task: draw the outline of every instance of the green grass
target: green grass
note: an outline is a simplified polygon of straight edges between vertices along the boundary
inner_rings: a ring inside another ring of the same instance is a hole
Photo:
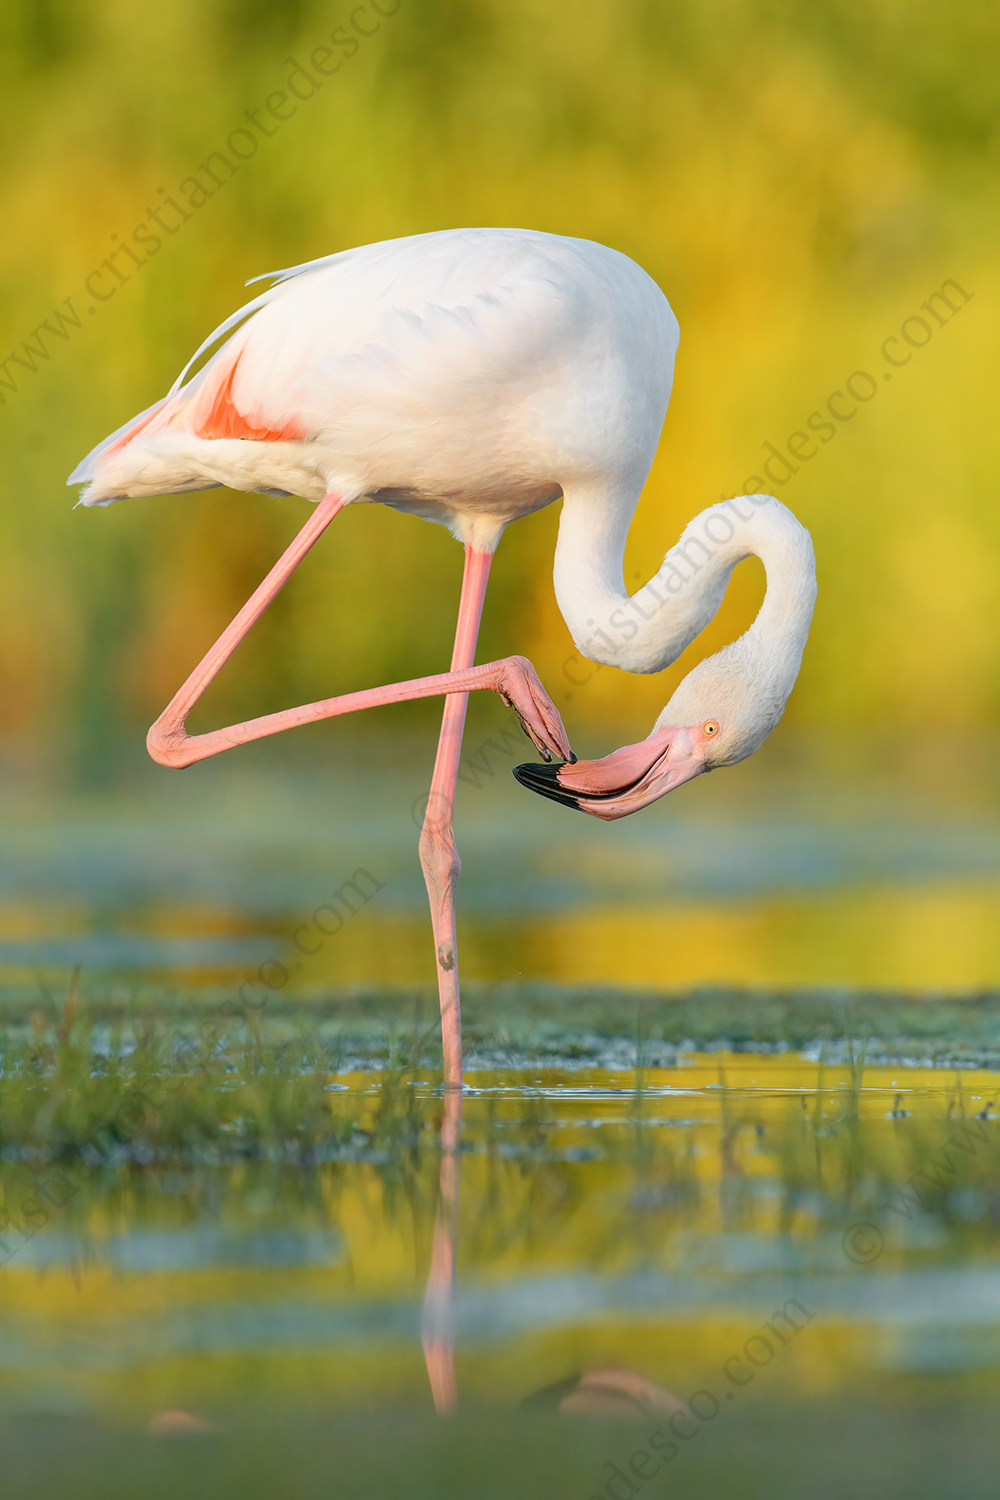
[[[130,1011],[85,1007],[73,989],[63,1004],[8,1015],[2,1038],[4,1072],[0,1092],[0,1152],[10,1192],[20,1171],[30,1176],[39,1162],[71,1164],[101,1189],[101,1173],[122,1168],[154,1175],[171,1162],[224,1169],[242,1164],[315,1166],[366,1159],[386,1178],[416,1180],[436,1170],[441,1078],[437,1035],[422,1006],[395,996],[362,995],[244,1017],[188,998],[188,1005],[136,1002]],[[826,1065],[846,1066],[851,1086],[788,1101],[777,1114],[765,1099],[722,1088],[722,1132],[730,1143],[743,1131],[766,1134],[786,1193],[823,1186],[833,1215],[874,1208],[937,1151],[959,1120],[983,1108],[961,1098],[961,1072],[943,1076],[940,1096],[891,1130],[883,1120],[858,1120],[864,1069],[887,1051],[988,1053],[1000,1016],[996,999],[920,1002],[902,997],[858,997],[848,1012],[835,997],[752,997],[711,993],[674,998],[529,991],[474,994],[466,1013],[467,1052],[473,1083],[516,1085],[500,1113],[489,1098],[465,1111],[467,1150],[525,1149],[519,1171],[547,1170],[559,1114],[531,1088],[539,1070],[571,1084],[580,1069],[612,1068],[619,1085],[635,1085],[634,1100],[615,1107],[617,1115],[640,1126],[650,1112],[643,1090],[647,1068],[675,1061],[679,1041],[783,1051],[826,1034],[810,1085],[822,1090]],[[602,1137],[602,1155],[620,1167],[680,1182],[689,1175],[679,1132],[648,1129]],[[963,1166],[963,1184],[991,1191],[1000,1171],[999,1145],[986,1130],[984,1142]],[[944,1185],[923,1189],[931,1210],[954,1220]],[[351,1090],[330,1092],[328,1084],[347,1069],[356,1074]],[[890,1026],[894,1041],[879,1040],[878,1023]]]
[[[532,1064],[493,1073],[490,1082],[522,1083],[521,1092],[467,1100],[459,1241],[463,1277],[546,1269],[538,1247],[560,1238],[580,1268],[621,1272],[623,1246],[636,1265],[657,1264],[666,1243],[715,1231],[784,1236],[809,1265],[857,1219],[880,1223],[887,1235],[880,1271],[992,1259],[999,1201],[1000,1140],[984,1125],[955,1177],[923,1182],[921,1225],[939,1236],[909,1241],[883,1205],[980,1106],[960,1100],[958,1079],[909,1115],[887,1120],[860,1095],[878,1034],[983,1042],[997,1025],[996,1002],[856,996],[849,1013],[838,996],[633,995],[534,988],[472,991],[466,1008],[469,1044]],[[437,1046],[427,996],[366,993],[320,999],[306,1008],[282,1002],[255,1020],[220,1011],[220,997],[149,995],[122,1006],[94,987],[85,1005],[79,994],[8,1006],[0,1087],[0,1188],[6,1213],[17,1219],[44,1185],[50,1193],[47,1225],[66,1242],[141,1228],[168,1231],[204,1222],[245,1230],[330,1228],[359,1182],[378,1187],[367,1199],[392,1233],[412,1233],[426,1263],[439,1193],[440,1074],[425,1065]],[[894,1376],[889,1396],[878,1370],[783,1406],[778,1388],[725,1407],[658,1477],[629,1494],[608,1477],[649,1441],[645,1428],[567,1420],[466,1396],[459,1416],[443,1423],[398,1391],[378,1404],[331,1387],[226,1381],[223,1359],[194,1385],[215,1431],[197,1438],[152,1440],[119,1415],[52,1416],[28,1379],[22,1417],[13,1383],[0,1408],[4,1500],[306,1499],[337,1494],[428,1500],[625,1500],[738,1493],[742,1500],[968,1497],[992,1494],[994,1440],[978,1375]],[[829,1053],[845,1051],[850,1084],[830,1094],[780,1100],[723,1086],[693,1123],[700,1102],[643,1095],[644,1069],[615,1068],[624,1092],[597,1121],[595,1104],[543,1098],[529,1089],[540,1066],[590,1061],[623,1042],[645,1051],[695,1037],[769,1047],[828,1032],[831,1041],[812,1078],[823,1084]],[[381,1059],[382,1067],[351,1093],[326,1092],[331,1069]],[[969,1222],[951,1189],[957,1185],[983,1209]],[[766,1202],[750,1190],[761,1169],[777,1189]],[[722,1179],[701,1175],[698,1163],[717,1151]],[[840,1260],[845,1275],[875,1275]],[[527,1365],[518,1389],[533,1389]]]
[[[139,987],[128,997],[86,977],[80,993],[74,979],[67,1000],[44,991],[11,988],[0,996],[0,1039],[7,1075],[62,1093],[59,1117],[79,1128],[75,1107],[85,1096],[106,1111],[126,1101],[129,1089],[162,1091],[165,1078],[179,1107],[190,1107],[204,1084],[222,1085],[231,1075],[285,1080],[266,1110],[307,1122],[322,1101],[322,1074],[358,1067],[388,1072],[440,1068],[437,998],[428,987],[355,986],[298,999],[273,994],[261,1008],[240,1008],[230,990]],[[797,1050],[823,1043],[827,1061],[855,1061],[863,1048],[868,1063],[916,1061],[932,1065],[1000,1067],[1000,991],[954,996],[839,990],[782,991],[705,988],[682,992],[534,983],[466,984],[463,995],[463,1034],[467,1057],[474,1067],[623,1066],[622,1042],[640,1050],[634,1061],[670,1063],[674,1049]]]

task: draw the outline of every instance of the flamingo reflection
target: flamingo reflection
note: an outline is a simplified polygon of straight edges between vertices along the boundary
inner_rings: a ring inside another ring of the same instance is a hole
[[[460,1089],[445,1088],[441,1135],[441,1157],[438,1200],[433,1236],[431,1263],[424,1300],[421,1325],[423,1349],[435,1408],[440,1415],[453,1411],[458,1399],[454,1365],[454,1299],[456,1271],[460,1176],[460,1155],[463,1095]]]

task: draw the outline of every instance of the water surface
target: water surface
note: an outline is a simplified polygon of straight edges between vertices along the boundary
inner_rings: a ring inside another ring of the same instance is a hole
[[[964,748],[961,775],[944,774],[949,746],[847,737],[808,739],[784,730],[743,765],[700,779],[635,817],[608,825],[527,793],[509,773],[531,750],[499,704],[473,702],[455,824],[463,866],[459,897],[461,960],[464,977],[491,982],[516,978],[677,988],[691,984],[828,985],[963,990],[1000,985],[1000,753],[986,735]],[[129,985],[145,976],[174,977],[184,985],[253,975],[262,963],[290,960],[291,984],[307,994],[343,984],[434,982],[424,893],[416,849],[435,735],[396,737],[388,719],[381,734],[343,739],[324,726],[323,736],[253,747],[177,774],[145,762],[137,744],[105,788],[72,792],[8,772],[0,862],[0,981],[30,985],[38,973],[57,984],[74,964]],[[339,895],[358,870],[367,871],[364,901]],[[580,750],[604,754],[610,739]]]
[[[327,1089],[331,1141],[305,1155],[251,1145],[240,1132],[250,1081],[229,1085],[219,1145],[138,1148],[92,1163],[8,1161],[2,1168],[8,1213],[31,1186],[47,1206],[47,1223],[16,1247],[0,1282],[0,1391],[7,1414],[77,1412],[141,1427],[161,1408],[180,1406],[225,1427],[266,1390],[332,1411],[379,1403],[514,1408],[535,1392],[595,1368],[628,1369],[684,1402],[704,1388],[723,1402],[894,1391],[904,1401],[915,1373],[931,1381],[968,1373],[993,1382],[1000,1368],[1000,1191],[995,1072],[822,1065],[799,1055],[685,1054],[677,1067],[472,1072],[464,1097],[444,1096],[431,1075],[334,1074]]]

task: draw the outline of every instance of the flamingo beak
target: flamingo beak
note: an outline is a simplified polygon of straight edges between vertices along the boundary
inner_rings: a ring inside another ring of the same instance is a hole
[[[706,754],[699,729],[667,728],[656,731],[641,743],[624,747],[602,759],[555,765],[528,763],[513,768],[518,781],[533,791],[608,822],[638,811],[706,770]]]

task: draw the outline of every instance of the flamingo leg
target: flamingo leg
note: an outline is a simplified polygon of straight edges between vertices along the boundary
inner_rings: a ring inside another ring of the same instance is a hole
[[[573,758],[559,715],[526,658],[512,657],[487,664],[354,692],[278,712],[202,734],[188,735],[185,719],[219,671],[343,505],[338,496],[328,495],[318,506],[293,542],[151,727],[146,743],[152,759],[169,768],[183,768],[229,749],[288,729],[355,711],[419,698],[485,689],[495,691],[518,712],[529,735],[545,758]],[[479,615],[466,608],[456,638],[456,659],[472,660]],[[477,566],[484,589],[489,556],[479,553]]]
[[[430,794],[420,838],[420,856],[430,900],[442,1020],[445,1087],[462,1088],[461,1028],[454,895],[461,867],[453,837],[452,814],[469,690],[492,689],[516,709],[526,730],[545,758],[573,759],[561,720],[528,661],[516,656],[478,667],[472,666],[492,556],[467,546],[451,670],[435,676],[364,690],[274,713],[192,737],[185,730],[186,717],[246,634],[343,506],[340,496],[327,495],[275,566],[199,664],[149,731],[146,742],[151,756],[162,765],[179,768],[244,743],[297,726],[357,710],[427,696],[445,695],[446,699]]]
[[[461,1088],[462,1078],[461,1027],[455,903],[454,899],[461,866],[453,836],[453,807],[469,693],[457,692],[447,695],[430,791],[420,838],[420,857],[430,903],[441,1014],[445,1088]],[[467,546],[462,588],[452,661],[452,672],[472,669],[492,555]]]
[[[345,504],[340,496],[330,493],[324,497],[285,552],[185,682],[148,732],[147,746],[152,757],[164,765],[181,766],[242,741],[230,736],[230,731],[244,726],[234,726],[211,735],[187,737],[184,727],[187,716],[229,658],[297,567]],[[177,751],[190,745],[193,739],[213,742],[213,749],[203,748],[203,754],[180,758]]]

